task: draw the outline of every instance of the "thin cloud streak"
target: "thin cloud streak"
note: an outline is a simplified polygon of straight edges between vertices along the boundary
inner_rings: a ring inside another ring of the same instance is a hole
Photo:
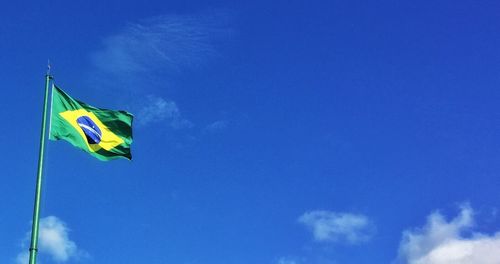
[[[228,121],[226,120],[217,120],[205,126],[204,130],[210,133],[214,133],[225,129],[228,125]]]
[[[120,32],[106,38],[103,42],[103,48],[92,54],[91,58],[95,67],[102,72],[122,75],[139,74],[155,72],[169,73],[185,68],[191,68],[201,66],[210,58],[217,55],[216,42],[231,32],[224,24],[226,14],[220,12],[213,15],[184,16],[178,15],[165,15],[146,19],[136,23],[130,23]]]
[[[277,260],[276,264],[299,264],[299,262],[295,259],[286,257],[282,257]]]
[[[350,244],[358,244],[369,241],[375,233],[375,227],[366,215],[357,214],[332,212],[330,211],[323,211],[319,210],[304,213],[298,220],[301,223],[310,229],[315,240],[319,242],[338,242]]]

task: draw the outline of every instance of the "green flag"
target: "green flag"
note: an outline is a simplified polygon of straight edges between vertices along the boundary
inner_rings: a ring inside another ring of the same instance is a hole
[[[59,88],[53,85],[52,90],[52,103],[50,133],[50,139],[55,140],[64,139],[74,146],[87,152],[97,158],[105,161],[117,158],[125,158],[131,160],[130,146],[132,142],[132,121],[133,117],[130,113],[123,111],[117,111],[97,108],[72,98]]]

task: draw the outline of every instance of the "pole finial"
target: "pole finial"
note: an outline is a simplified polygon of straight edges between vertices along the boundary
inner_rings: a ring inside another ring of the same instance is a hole
[[[50,72],[51,68],[50,59],[48,59],[47,68],[47,73],[45,73],[49,76],[50,76]]]

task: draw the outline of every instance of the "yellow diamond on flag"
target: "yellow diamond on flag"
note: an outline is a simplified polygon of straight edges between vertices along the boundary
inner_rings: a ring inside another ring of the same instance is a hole
[[[71,110],[59,113],[78,133],[86,143],[89,150],[93,152],[97,151],[102,148],[108,151],[123,143],[124,141],[116,135],[97,118],[94,113],[87,111],[84,109],[79,109],[77,110]]]

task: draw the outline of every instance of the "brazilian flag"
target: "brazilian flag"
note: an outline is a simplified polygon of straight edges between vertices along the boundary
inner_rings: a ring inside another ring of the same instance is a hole
[[[133,116],[129,113],[125,111],[117,111],[98,108],[94,107],[72,98],[61,89],[53,85],[52,90],[52,103],[50,133],[50,139],[55,140],[64,139],[74,146],[83,150],[101,160],[105,161],[117,158],[125,158],[131,160],[131,155],[130,146],[132,142],[132,122]]]

